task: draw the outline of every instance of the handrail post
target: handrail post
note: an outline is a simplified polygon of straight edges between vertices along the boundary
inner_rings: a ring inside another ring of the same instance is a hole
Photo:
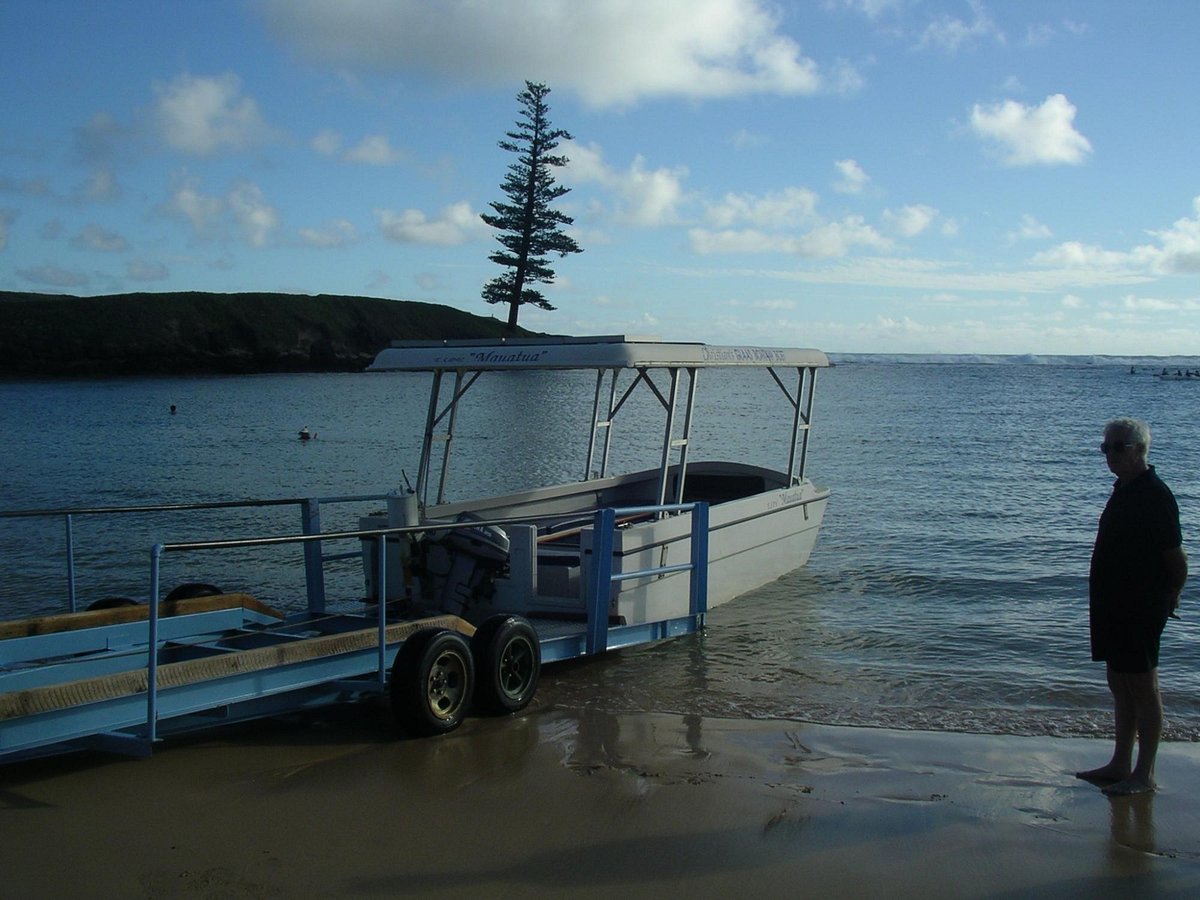
[[[156,739],[157,711],[157,679],[158,657],[157,650],[159,618],[160,574],[160,562],[164,547],[162,543],[154,545],[151,551],[151,582],[149,600],[148,633],[147,694],[147,737],[148,745],[152,746]]]
[[[590,655],[607,650],[608,628],[608,609],[612,578],[612,562],[615,526],[615,511],[612,507],[596,511],[594,518],[592,548],[592,567],[587,604],[586,652]]]
[[[692,565],[690,588],[690,602],[689,607],[690,615],[696,618],[698,625],[703,625],[707,610],[708,582],[709,506],[707,502],[696,502],[692,511],[691,555]]]
[[[322,545],[320,541],[305,541],[303,547],[308,608],[311,613],[324,614],[326,606],[326,600],[322,554]],[[301,501],[302,531],[305,535],[321,533],[319,501],[313,497]]]
[[[65,514],[66,549],[67,559],[67,584],[69,607],[69,611],[73,613],[77,611],[75,572],[73,549],[73,523],[71,514]]]
[[[378,615],[378,683],[382,688],[386,683],[386,621],[387,587],[386,535],[379,535],[377,539],[377,556],[378,564],[377,571],[378,599],[377,603]]]

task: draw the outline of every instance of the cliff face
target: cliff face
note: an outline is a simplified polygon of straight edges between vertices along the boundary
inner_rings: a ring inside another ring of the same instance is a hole
[[[241,374],[245,373],[359,371],[393,340],[486,338],[506,336],[505,322],[436,304],[326,295],[167,293],[86,297],[0,292],[0,377],[75,376],[138,374]]]

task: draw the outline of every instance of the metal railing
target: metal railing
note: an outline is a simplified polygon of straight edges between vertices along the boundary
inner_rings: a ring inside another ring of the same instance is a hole
[[[701,623],[707,611],[708,544],[708,504],[704,502],[603,509],[597,511],[594,518],[593,545],[593,564],[587,599],[587,614],[586,651],[590,656],[607,648],[610,588],[613,583],[686,571],[691,573],[689,592],[689,616],[698,616]],[[637,571],[612,573],[612,563],[617,517],[691,511],[690,557],[687,563],[665,565]]]
[[[120,516],[134,514],[182,513],[217,510],[252,509],[291,506],[300,508],[301,533],[310,538],[303,546],[306,580],[306,598],[310,610],[323,611],[326,603],[323,563],[356,555],[323,556],[319,539],[321,532],[321,506],[338,503],[382,501],[388,499],[389,493],[312,498],[254,499],[250,500],[106,507],[80,507],[0,511],[0,519],[45,518],[62,518],[65,532],[65,555],[67,606],[70,612],[78,612],[74,522],[76,517],[91,516]]]
[[[145,724],[130,724],[127,716],[118,723],[91,703],[84,732],[74,725],[68,728],[71,738],[45,735],[35,745],[45,747],[62,740],[89,737],[96,745],[137,755],[147,755],[158,738],[160,715],[160,632],[162,572],[165,555],[288,545],[317,548],[323,542],[357,541],[360,545],[352,556],[371,557],[362,551],[373,542],[376,556],[371,560],[379,589],[374,613],[360,614],[366,630],[374,625],[374,638],[360,647],[357,660],[347,659],[313,681],[316,669],[303,662],[302,668],[255,690],[252,698],[242,686],[231,694],[214,685],[203,708],[236,707],[277,695],[272,711],[281,712],[294,708],[285,698],[292,691],[321,684],[325,703],[352,695],[382,692],[388,688],[388,658],[396,653],[397,636],[393,633],[391,651],[388,642],[388,538],[417,532],[446,531],[533,522],[531,517],[501,519],[434,522],[374,529],[217,540],[156,543],[150,550],[150,594],[147,619]],[[666,637],[669,622],[675,634],[701,627],[707,610],[708,540],[708,504],[702,503],[598,509],[591,518],[593,532],[590,549],[580,548],[592,561],[583,584],[586,627],[576,634],[571,655],[592,655],[609,648],[609,608],[613,584],[632,579],[659,578],[690,571],[688,609],[656,623],[617,626],[622,632],[614,646]],[[648,547],[615,549],[619,526],[633,516],[691,512],[690,535],[678,532],[669,539],[676,541],[690,538],[688,562],[613,572],[615,559],[635,557]],[[249,501],[226,504],[194,504],[136,509],[149,512],[261,505]],[[189,704],[187,713],[176,708],[177,699],[172,699],[164,715],[168,720],[199,709]],[[72,510],[68,515],[136,510],[128,508]],[[21,515],[63,515],[64,511],[28,511]],[[123,652],[141,653],[137,640]],[[648,625],[664,626],[653,633],[645,630]],[[198,728],[203,716],[185,727]],[[322,559],[340,558],[317,554],[318,568]],[[298,501],[275,501],[274,506]]]
[[[623,580],[661,576],[681,572],[691,572],[688,615],[701,625],[707,609],[708,539],[708,503],[694,503],[598,509],[593,518],[592,576],[588,583],[585,651],[589,656],[603,651],[607,648],[609,587]],[[371,540],[376,542],[377,584],[380,588],[376,620],[377,663],[373,684],[375,691],[383,691],[387,685],[387,539],[392,536],[421,532],[500,526],[532,520],[507,518],[444,523],[440,522],[380,529],[260,538],[156,544],[151,551],[150,597],[147,657],[147,741],[151,744],[156,740],[158,691],[158,634],[161,561],[164,554],[172,553],[273,546],[299,543],[307,546],[316,541]],[[613,573],[614,538],[619,517],[647,514],[692,512],[689,562]]]

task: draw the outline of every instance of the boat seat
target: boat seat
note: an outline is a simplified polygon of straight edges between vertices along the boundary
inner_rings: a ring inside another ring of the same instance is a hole
[[[685,483],[684,502],[695,502],[704,501],[714,504],[756,495],[764,492],[767,488],[764,477],[753,475],[721,475],[700,473],[688,475]]]

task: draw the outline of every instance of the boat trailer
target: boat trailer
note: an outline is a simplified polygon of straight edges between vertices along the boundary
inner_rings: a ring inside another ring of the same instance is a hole
[[[502,714],[520,711],[534,695],[541,665],[693,632],[703,626],[707,607],[708,510],[705,502],[629,509],[600,509],[593,518],[594,540],[589,555],[585,622],[496,613],[476,626],[456,615],[392,616],[391,603],[377,602],[359,614],[327,612],[323,592],[310,593],[308,610],[287,615],[241,592],[84,610],[0,623],[0,763],[78,749],[99,749],[146,757],[164,737],[238,721],[301,712],[332,704],[386,696],[402,730],[415,736],[448,733],[472,710]],[[631,515],[691,512],[691,559],[685,563],[627,572],[613,572],[613,540],[620,521]],[[160,598],[160,560],[169,554],[301,544],[307,562],[321,561],[321,545],[347,540],[375,545],[376,584],[387,584],[387,539],[431,527],[425,525],[237,540],[156,544],[151,551],[151,598]],[[608,601],[614,581],[676,573],[690,572],[690,606],[685,616],[630,625],[610,621]],[[477,528],[506,522],[438,523],[438,529]]]

